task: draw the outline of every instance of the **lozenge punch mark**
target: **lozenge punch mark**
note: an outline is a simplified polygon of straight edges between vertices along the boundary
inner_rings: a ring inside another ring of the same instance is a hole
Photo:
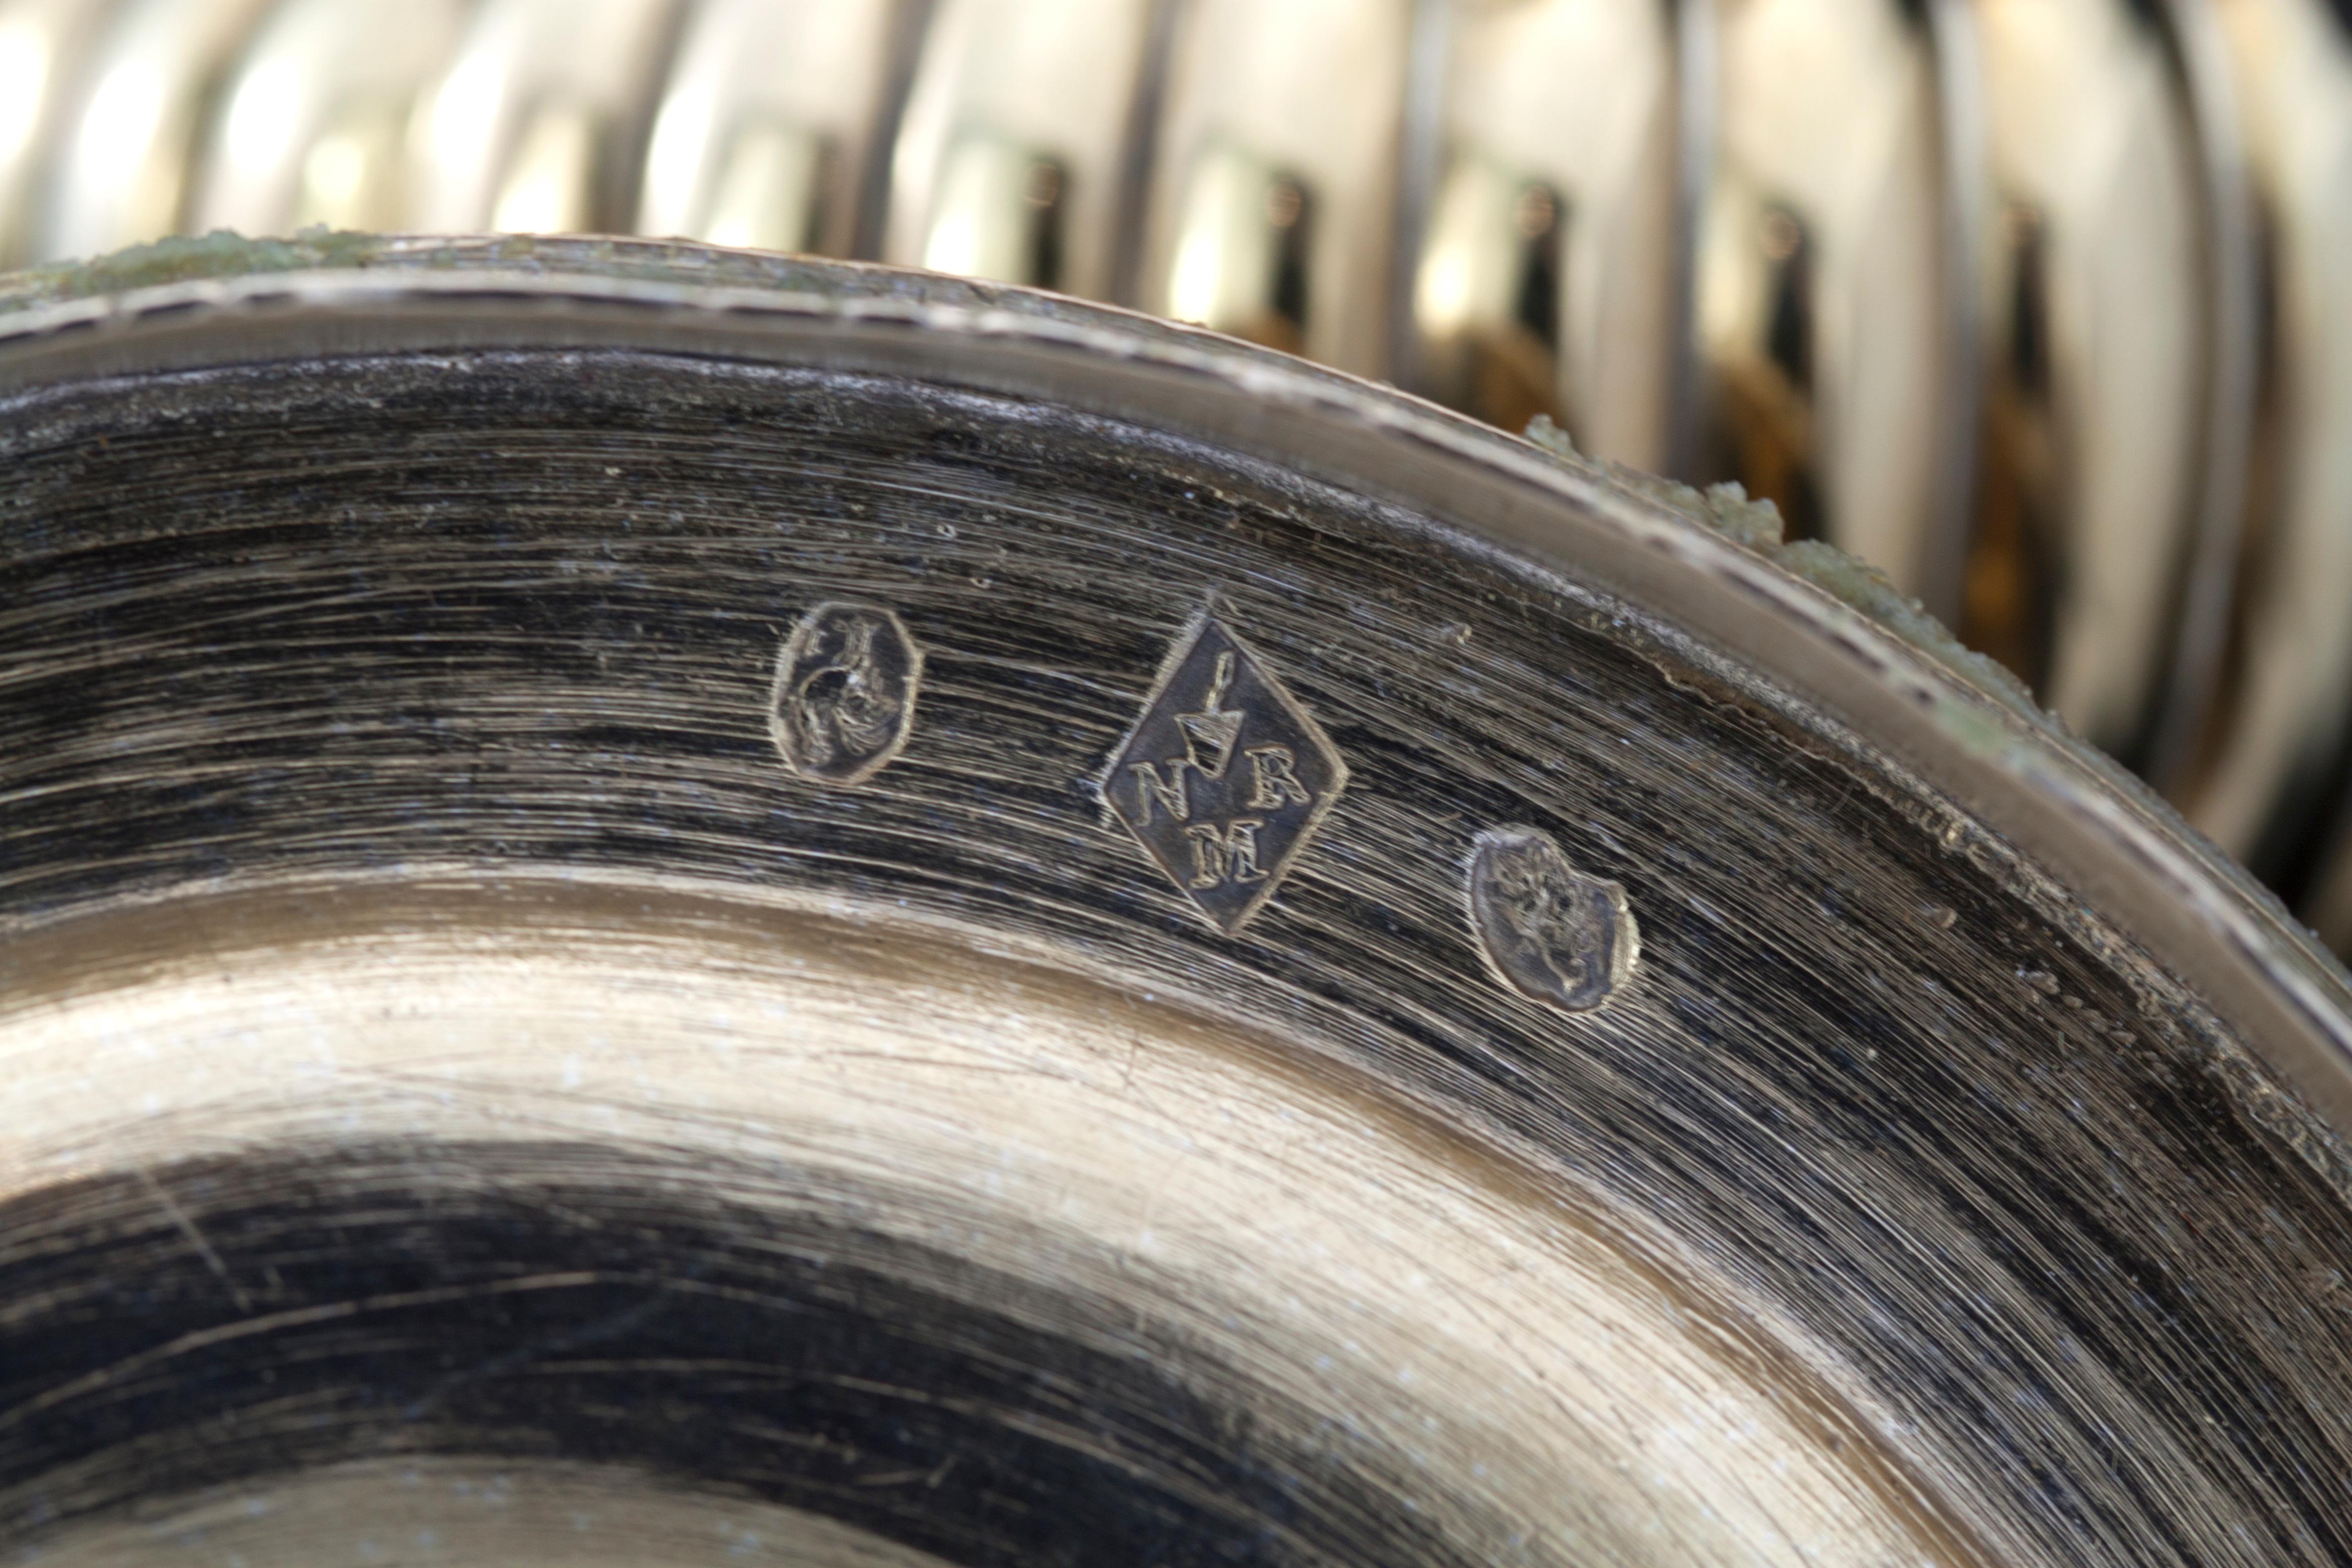
[[[1238,931],[1269,899],[1346,784],[1347,767],[1327,736],[1275,676],[1238,637],[1213,617],[1202,616],[1175,648],[1131,733],[1112,757],[1100,784],[1106,803],[1147,854],[1207,921],[1227,935]]]

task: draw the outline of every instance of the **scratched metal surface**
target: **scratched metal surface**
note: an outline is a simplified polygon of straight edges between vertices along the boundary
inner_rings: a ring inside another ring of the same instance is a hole
[[[1422,509],[1089,401],[984,392],[909,328],[932,374],[614,343],[210,353],[216,364],[21,385],[0,422],[0,1549],[34,1562],[393,1561],[2325,1563],[2352,1556],[2352,1183],[2276,1032],[2149,953],[2132,907],[2104,906],[1888,751],[1660,610]],[[1143,849],[1111,763],[1139,735],[1206,616],[1344,759],[1310,833],[1243,922],[1226,922]],[[847,637],[835,605],[887,610],[919,655],[876,667],[912,704],[831,775],[778,741],[780,677]],[[1480,845],[1549,837],[1560,941],[1481,942]],[[1655,508],[1587,474],[1558,515]]]

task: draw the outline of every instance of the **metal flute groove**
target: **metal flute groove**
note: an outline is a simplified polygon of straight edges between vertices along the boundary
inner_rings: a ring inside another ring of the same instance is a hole
[[[1402,384],[1512,430],[1545,415],[1596,457],[1772,498],[1790,528],[1853,551],[2021,675],[2079,731],[2147,773],[2203,828],[2291,896],[2344,871],[2315,870],[2340,826],[2352,694],[2352,497],[2335,388],[2352,384],[2352,277],[2340,233],[2352,219],[2352,32],[2320,0],[0,0],[0,264],[57,259],[183,231],[289,232],[308,223],[390,230],[614,230],[919,266],[1141,307]]]

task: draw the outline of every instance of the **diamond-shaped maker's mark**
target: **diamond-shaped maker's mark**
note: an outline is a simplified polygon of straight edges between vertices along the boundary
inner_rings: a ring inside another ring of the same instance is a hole
[[[1346,784],[1348,770],[1328,737],[1255,655],[1213,617],[1203,616],[1179,642],[1136,726],[1113,757],[1102,782],[1106,801],[1150,857],[1213,925],[1228,934],[1237,931],[1269,899]]]

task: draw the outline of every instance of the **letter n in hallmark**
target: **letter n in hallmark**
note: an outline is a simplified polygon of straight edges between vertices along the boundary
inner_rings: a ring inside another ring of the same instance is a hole
[[[1217,620],[1203,615],[1177,641],[1133,729],[1110,758],[1100,785],[1106,805],[1195,910],[1221,932],[1234,933],[1269,900],[1346,785],[1348,770],[1328,737],[1255,653]]]
[[[1214,824],[1192,824],[1184,830],[1192,850],[1193,872],[1187,885],[1193,889],[1212,889],[1226,883],[1245,884],[1264,881],[1267,874],[1257,865],[1257,834],[1266,824],[1255,819],[1239,818],[1232,820],[1222,832]]]
[[[1134,823],[1148,826],[1152,817],[1151,805],[1155,798],[1171,818],[1179,823],[1188,821],[1190,813],[1184,773],[1186,760],[1179,757],[1166,763],[1170,775],[1163,779],[1158,767],[1147,761],[1129,763],[1129,770],[1134,777],[1136,805]]]

